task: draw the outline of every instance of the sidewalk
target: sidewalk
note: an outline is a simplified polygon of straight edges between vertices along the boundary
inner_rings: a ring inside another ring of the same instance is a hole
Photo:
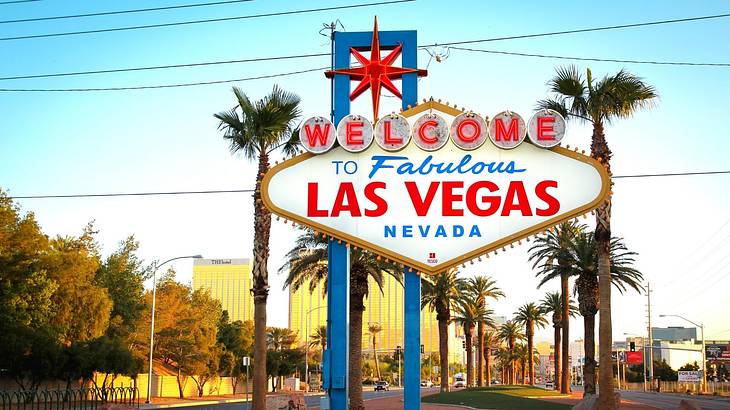
[[[246,399],[238,395],[235,396],[229,395],[223,396],[207,396],[196,398],[185,398],[183,399],[170,397],[154,398],[153,403],[149,404],[140,404],[140,409],[145,410],[172,408],[196,406],[209,405],[216,405],[230,403],[239,403],[246,402]]]
[[[541,397],[539,400],[552,402],[561,404],[574,405],[578,404],[583,397],[583,391],[573,391],[569,396],[565,396],[551,398],[547,398]],[[658,408],[646,405],[628,400],[622,397],[620,410],[621,409],[652,410],[656,410]]]

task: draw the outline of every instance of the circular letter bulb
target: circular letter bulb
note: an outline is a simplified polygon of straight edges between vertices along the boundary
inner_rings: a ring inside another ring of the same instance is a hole
[[[405,117],[397,114],[391,114],[383,117],[376,123],[374,131],[375,135],[375,140],[380,147],[386,151],[392,152],[401,150],[410,142],[410,126]]]
[[[530,119],[528,123],[528,134],[531,142],[535,145],[544,148],[550,148],[559,145],[565,134],[566,130],[566,122],[562,115],[556,111],[549,109],[542,109],[535,113]]]
[[[451,139],[456,146],[464,150],[473,150],[478,148],[488,139],[488,126],[485,120],[480,115],[471,112],[461,114],[454,118],[450,128]]]
[[[324,153],[332,148],[336,140],[336,133],[334,125],[328,119],[319,116],[309,118],[303,122],[300,131],[300,142],[304,149],[311,153],[318,154]]]
[[[503,149],[512,149],[517,147],[524,141],[526,134],[526,126],[525,122],[519,114],[508,111],[504,111],[495,115],[490,122],[489,127],[489,136],[492,143],[496,146]]]
[[[369,147],[374,138],[374,132],[372,124],[369,120],[362,116],[350,114],[344,117],[339,123],[337,129],[337,141],[342,148],[349,152],[355,153],[363,151]]]
[[[425,114],[416,120],[413,126],[413,137],[414,141],[418,147],[426,151],[434,151],[439,149],[445,145],[449,138],[449,128],[444,118],[436,114]]]

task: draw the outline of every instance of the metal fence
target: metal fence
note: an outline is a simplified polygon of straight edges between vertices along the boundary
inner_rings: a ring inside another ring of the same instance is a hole
[[[0,410],[57,410],[86,409],[93,410],[107,403],[121,404],[138,408],[140,404],[139,392],[136,387],[112,387],[108,388],[45,389],[12,391],[0,391]]]
[[[660,381],[659,384],[659,389],[663,392],[686,393],[698,394],[701,390],[701,386],[699,382]],[[709,394],[726,395],[730,395],[730,382],[721,382],[707,381],[707,390]],[[622,383],[621,388],[624,390],[644,390],[644,383]],[[655,391],[657,390],[657,380],[653,384],[648,381],[647,389]]]

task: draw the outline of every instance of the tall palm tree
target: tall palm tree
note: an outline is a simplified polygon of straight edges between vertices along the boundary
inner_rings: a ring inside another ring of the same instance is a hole
[[[573,118],[592,124],[593,130],[591,141],[591,157],[605,165],[607,171],[611,176],[610,161],[612,154],[606,141],[604,126],[614,120],[631,117],[638,110],[649,106],[658,98],[655,89],[640,78],[623,69],[612,75],[608,75],[597,81],[594,80],[591,70],[587,68],[585,78],[574,66],[557,68],[556,76],[549,82],[549,87],[555,98],[539,101],[538,106],[557,110],[567,118]],[[610,223],[611,215],[611,198],[610,196],[597,208],[595,233],[598,250],[600,312],[599,334],[600,356],[600,391],[599,404],[602,408],[615,409],[612,378],[611,349],[612,344],[610,251],[611,235]]]
[[[454,316],[452,320],[462,326],[464,330],[465,340],[465,344],[467,355],[467,386],[474,386],[474,373],[473,350],[474,331],[477,324],[481,322],[486,323],[491,326],[495,326],[492,317],[493,311],[487,309],[485,304],[480,303],[473,299],[467,294],[460,299],[456,306]]]
[[[317,328],[314,333],[310,334],[309,348],[319,347],[322,352],[326,349],[327,337],[327,330],[326,326],[322,325]]]
[[[267,344],[269,349],[276,351],[280,351],[284,349],[288,349],[296,342],[297,336],[295,332],[288,328],[272,327],[267,328]]]
[[[563,301],[562,324],[562,344],[561,349],[556,345],[557,350],[562,350],[561,364],[562,372],[555,375],[555,385],[560,387],[561,393],[566,394],[570,392],[571,376],[569,358],[569,323],[570,313],[568,309],[570,302],[569,278],[572,274],[570,248],[574,238],[577,234],[585,230],[586,226],[572,221],[568,221],[560,224],[543,236],[538,237],[529,251],[529,260],[534,261],[533,269],[537,269],[537,276],[543,276],[537,287],[539,288],[550,280],[556,278],[560,278],[561,296]]]
[[[555,381],[554,385],[555,390],[563,390],[561,378],[561,329],[563,322],[563,300],[560,292],[547,292],[539,306],[545,314],[552,313],[552,321],[554,329],[554,373]],[[574,305],[572,300],[570,300],[568,307],[569,316],[573,317],[577,314],[578,308]]]
[[[241,154],[250,160],[259,162],[255,179],[254,204],[254,229],[252,279],[252,291],[254,299],[254,333],[253,410],[264,410],[267,385],[266,380],[266,305],[269,287],[267,266],[269,254],[269,242],[271,222],[271,214],[262,203],[260,190],[263,177],[270,167],[269,156],[277,150],[283,150],[285,154],[293,153],[298,139],[298,133],[294,131],[293,123],[300,114],[300,97],[275,86],[270,94],[257,101],[251,101],[241,89],[233,87],[237,106],[231,110],[218,113],[214,115],[220,122],[218,128],[224,132],[223,138],[229,142],[229,148],[232,153]]]
[[[478,303],[486,307],[488,298],[498,299],[505,296],[503,291],[496,285],[496,281],[490,277],[485,275],[480,275],[466,279],[464,290],[468,295]],[[484,386],[484,378],[483,365],[485,354],[485,334],[488,328],[483,320],[477,323],[477,363],[476,370],[478,386]],[[489,352],[487,349],[486,368],[486,376],[488,386],[490,378],[489,367]]]
[[[534,303],[527,303],[520,307],[516,313],[515,311],[515,322],[524,326],[527,343],[528,352],[532,352],[534,349],[534,332],[536,327],[539,328],[545,327],[548,323],[544,316],[544,312]],[[527,356],[528,362],[528,368],[529,384],[534,386],[534,366],[533,355],[531,354]]]
[[[485,378],[487,386],[491,385],[492,376],[491,371],[492,364],[491,361],[491,353],[492,349],[499,346],[499,341],[496,332],[496,326],[492,332],[486,332],[484,339],[485,353],[484,357],[485,363]]]
[[[586,394],[595,394],[596,389],[595,358],[595,316],[600,306],[598,272],[599,262],[599,252],[594,233],[588,232],[577,236],[572,247],[572,268],[577,277],[575,284],[575,290],[578,296],[578,304],[579,310],[584,319],[584,346],[585,354],[584,377],[584,389]],[[644,288],[640,285],[643,280],[643,275],[633,267],[635,252],[630,252],[620,238],[613,237],[610,243],[610,263],[611,281],[621,294],[631,287],[640,293]]]
[[[350,321],[349,328],[350,334],[349,355],[349,400],[351,409],[362,409],[364,405],[362,394],[362,319],[364,308],[364,299],[369,293],[369,279],[373,279],[382,293],[382,289],[385,273],[393,276],[398,282],[402,284],[402,270],[397,264],[387,261],[372,253],[357,249],[350,249],[350,300],[349,315]],[[288,270],[288,275],[285,281],[284,288],[290,285],[295,291],[308,282],[312,292],[320,282],[324,284],[323,288],[327,289],[327,247],[328,241],[323,236],[319,236],[310,230],[305,230],[295,241],[294,247],[286,254],[286,261],[279,270],[280,273]]]
[[[374,355],[374,363],[378,380],[381,380],[381,375],[378,362],[377,352],[376,345],[377,335],[383,330],[381,324],[373,322],[368,324],[368,334],[371,338],[373,355]]]
[[[525,335],[521,330],[521,326],[513,320],[510,320],[503,324],[498,330],[498,338],[508,344],[507,347],[510,357],[515,357],[515,345],[517,341],[525,339]],[[516,384],[515,376],[514,361],[512,361],[508,370],[509,380],[510,384]]]
[[[529,361],[539,364],[540,363],[539,352],[533,349],[531,357],[528,354],[528,349],[527,345],[523,343],[518,343],[515,348],[515,354],[514,359],[517,364],[519,364],[520,369],[521,381],[522,384],[526,384],[526,380],[528,372],[527,368]]]
[[[449,392],[449,383],[448,360],[449,356],[448,345],[448,327],[451,320],[451,311],[461,296],[461,290],[463,287],[463,279],[457,278],[457,270],[450,270],[431,276],[422,278],[421,309],[428,307],[432,311],[436,311],[436,317],[438,322],[439,344],[439,352],[440,358],[439,362],[440,372],[440,392]]]

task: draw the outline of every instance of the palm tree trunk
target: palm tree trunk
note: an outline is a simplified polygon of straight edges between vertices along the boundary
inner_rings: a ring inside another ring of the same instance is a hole
[[[364,410],[364,404],[362,390],[362,317],[364,309],[364,293],[358,293],[352,292],[350,304],[350,325],[349,329],[350,333],[349,360],[349,410]],[[364,281],[367,283],[367,276]]]
[[[379,367],[377,354],[376,343],[376,336],[374,335],[373,334],[372,341],[375,367],[378,380],[382,379],[381,378],[381,375]]]
[[[465,340],[467,359],[467,386],[472,388],[474,381],[474,375],[473,350],[473,333],[474,325],[465,325]]]
[[[562,392],[563,384],[561,373],[561,329],[558,325],[554,325],[554,330],[554,389]]]
[[[484,386],[483,371],[484,344],[485,334],[484,323],[480,321],[477,327],[477,364],[476,368],[477,380],[477,386]]]
[[[562,358],[561,356],[562,364],[562,372],[559,377],[557,362],[557,357],[556,360],[556,388],[557,386],[558,376],[560,379],[560,391],[564,394],[570,393],[570,378],[569,345],[569,331],[570,309],[570,299],[568,275],[564,274],[561,277],[562,314]],[[556,344],[557,349],[558,344]]]
[[[529,322],[527,331],[528,347],[527,358],[528,370],[529,384],[534,386],[534,371],[533,352],[534,324]],[[524,383],[525,375],[523,370],[523,385]]]
[[[584,374],[584,396],[587,394],[596,394],[595,353],[595,314],[591,314],[589,315],[584,315],[584,351],[585,355]]]
[[[526,371],[526,366],[524,360],[521,364],[521,372],[522,384],[527,384],[526,381],[525,382],[527,372]]]
[[[611,298],[610,253],[610,244],[611,232],[610,228],[611,210],[611,200],[610,195],[597,209],[595,235],[598,259],[599,305],[599,357],[600,363],[599,367],[600,375],[599,379],[600,387],[599,407],[607,409],[615,409],[612,363],[611,357],[612,343]],[[599,121],[594,123],[591,148],[591,156],[603,163],[610,178],[611,174],[610,164],[611,152],[605,139],[603,124]]]
[[[491,346],[488,342],[484,349],[485,373],[485,377],[486,387],[491,386],[491,373],[490,364]],[[488,334],[485,334],[484,340],[490,340]]]
[[[448,364],[449,366],[448,357],[449,353],[448,344],[448,318],[445,319],[441,318],[437,318],[438,322],[439,344],[439,356],[440,378],[440,392],[449,392],[449,379]],[[443,314],[439,313],[439,317]]]
[[[269,243],[271,223],[271,215],[262,202],[260,193],[263,176],[269,169],[268,154],[261,152],[259,158],[258,172],[256,179],[256,189],[254,193],[254,240],[252,276],[252,291],[254,299],[254,358],[253,381],[253,410],[265,410],[266,406],[267,381],[266,372],[266,326],[267,322],[266,311],[266,305],[269,287],[267,266],[269,255]]]

